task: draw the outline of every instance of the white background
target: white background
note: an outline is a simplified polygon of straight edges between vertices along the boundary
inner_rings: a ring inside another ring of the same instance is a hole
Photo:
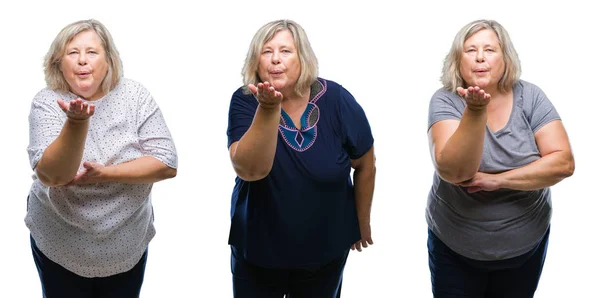
[[[425,204],[433,173],[426,137],[428,103],[431,96],[440,86],[439,77],[443,60],[457,31],[468,22],[481,18],[495,19],[506,27],[522,60],[523,78],[541,87],[559,111],[570,138],[577,164],[575,175],[553,187],[554,216],[546,264],[536,297],[590,297],[596,294],[599,265],[598,210],[597,170],[600,165],[595,155],[598,132],[599,30],[596,10],[578,1],[557,5],[539,1],[419,1],[393,4],[375,0],[358,2],[310,1],[238,2],[217,1],[192,3],[170,0],[158,4],[124,1],[3,1],[0,5],[0,92],[3,103],[0,113],[2,170],[0,201],[0,297],[41,297],[41,289],[29,245],[29,233],[23,222],[31,179],[26,149],[28,142],[28,115],[32,97],[45,86],[42,67],[43,58],[56,34],[66,25],[80,19],[95,18],[104,23],[112,34],[124,62],[125,76],[140,82],[148,88],[162,109],[177,146],[180,165],[177,178],[156,184],[152,194],[158,233],[150,245],[142,297],[232,297],[228,244],[230,198],[235,175],[229,162],[226,141],[227,114],[230,96],[241,84],[241,70],[250,40],[260,26],[275,19],[290,18],[300,23],[306,30],[320,63],[320,76],[343,84],[365,109],[374,133],[378,167],[372,222],[375,245],[361,253],[351,252],[344,275],[343,297],[431,297],[426,244]]]

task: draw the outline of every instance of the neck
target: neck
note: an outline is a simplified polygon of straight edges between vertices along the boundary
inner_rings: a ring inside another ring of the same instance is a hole
[[[287,90],[282,92],[283,96],[283,101],[286,102],[301,102],[308,101],[310,93],[310,89],[302,92],[301,95],[296,94],[293,89],[291,90]]]
[[[72,93],[82,99],[84,99],[88,101],[95,101],[101,98],[105,95],[105,92],[98,90],[97,92],[90,94],[83,94],[75,92],[71,90],[71,94]]]

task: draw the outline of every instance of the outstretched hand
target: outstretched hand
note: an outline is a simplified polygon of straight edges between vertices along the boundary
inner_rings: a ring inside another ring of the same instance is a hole
[[[95,105],[85,102],[79,98],[78,99],[72,100],[68,103],[62,100],[63,99],[58,99],[57,102],[60,107],[66,114],[69,119],[77,121],[83,121],[89,119],[94,113],[95,109]]]
[[[264,108],[271,109],[278,108],[283,99],[283,96],[281,92],[275,90],[275,88],[268,82],[263,83],[258,83],[257,86],[250,84],[248,86],[249,90],[253,93],[255,97],[258,101],[260,106]]]
[[[457,89],[458,94],[465,100],[468,108],[472,110],[477,111],[485,109],[489,103],[491,99],[491,95],[485,92],[484,90],[477,86],[473,87],[471,86],[466,89],[459,87]]]

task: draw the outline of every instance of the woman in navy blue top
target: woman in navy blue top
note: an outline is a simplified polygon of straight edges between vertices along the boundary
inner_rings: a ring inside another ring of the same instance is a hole
[[[317,60],[304,31],[295,21],[279,20],[264,25],[255,35],[250,46],[243,69],[244,85],[233,94],[229,109],[228,143],[232,164],[238,176],[232,195],[230,243],[232,251],[232,266],[234,297],[339,297],[344,266],[350,249],[360,250],[372,243],[370,227],[370,212],[375,180],[375,161],[372,135],[365,113],[350,93],[337,83],[317,77]],[[354,167],[354,185],[349,175]]]

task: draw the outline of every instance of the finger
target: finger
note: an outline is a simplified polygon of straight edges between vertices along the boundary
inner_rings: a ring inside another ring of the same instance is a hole
[[[88,107],[88,109],[87,113],[91,116],[95,113],[95,106],[94,104],[90,104]]]
[[[265,89],[267,88],[265,83],[259,83],[258,85],[258,89],[257,96],[264,97]]]
[[[470,193],[474,193],[482,190],[482,188],[478,186],[475,186],[467,188],[467,192]]]
[[[63,99],[59,99],[58,98],[57,103],[61,109],[65,112],[67,112],[69,108],[69,104],[62,100]]]
[[[69,103],[69,112],[72,112],[76,110],[76,100],[71,100]]]
[[[467,90],[461,87],[459,87],[456,89],[458,94],[463,97],[466,96],[467,92]]]
[[[363,248],[367,248],[369,245],[366,239],[361,241],[362,243]]]
[[[367,240],[367,242],[371,245],[375,244],[374,243],[371,237],[370,236]]]
[[[258,92],[258,90],[257,86],[254,85],[254,84],[250,84],[249,83],[248,88],[255,96]]]
[[[355,244],[352,244],[351,246],[351,250],[355,250]]]
[[[356,243],[356,248],[358,252],[362,252],[362,250],[361,241],[360,241]]]
[[[479,90],[477,93],[477,99],[481,100],[484,99],[485,95],[485,91],[483,90]]]
[[[87,161],[83,163],[83,167],[89,170],[90,170],[94,168],[92,163]]]

